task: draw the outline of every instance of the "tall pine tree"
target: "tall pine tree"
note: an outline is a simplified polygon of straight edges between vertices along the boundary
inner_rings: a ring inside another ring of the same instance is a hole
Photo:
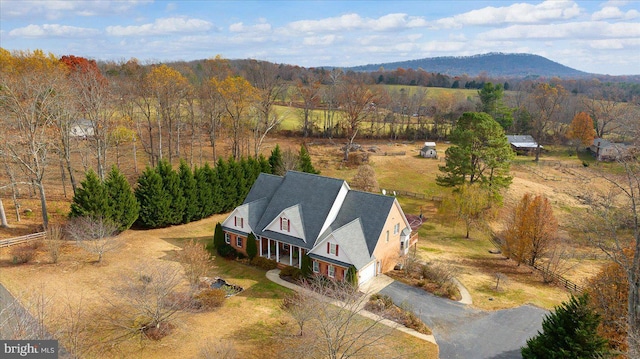
[[[275,175],[284,175],[284,168],[283,155],[279,145],[277,145],[272,151],[270,156],[268,160],[271,168],[271,173]]]
[[[169,225],[179,224],[182,223],[183,218],[186,205],[186,200],[184,198],[179,176],[168,161],[162,159],[157,165],[156,170],[162,179],[163,186],[164,190],[171,199],[169,215],[167,219]]]
[[[164,227],[170,225],[171,211],[171,205],[172,197],[164,190],[162,178],[155,169],[148,167],[146,169],[138,179],[138,184],[135,190],[135,195],[140,205],[140,212],[138,220],[143,227],[152,228]]]
[[[260,155],[258,159],[260,170],[259,172],[270,174],[272,173],[271,168],[271,166],[268,160],[261,154]]]
[[[212,170],[210,166],[206,163],[203,167],[194,169],[194,177],[196,184],[196,190],[198,198],[198,210],[193,220],[196,220],[204,218],[214,213],[214,205],[215,205],[211,186],[209,182],[209,176]]]
[[[188,164],[183,160],[181,160],[178,175],[179,173],[180,183],[182,190],[183,197],[185,200],[185,207],[183,214],[182,223],[188,223],[194,220],[197,220],[198,213],[200,209],[199,200],[197,189],[197,184],[192,171]]]
[[[312,164],[310,155],[309,154],[306,148],[303,143],[300,148],[298,164],[298,169],[299,171],[313,174],[319,174],[320,172],[315,169]]]
[[[600,322],[600,317],[588,304],[588,294],[577,297],[572,296],[569,302],[565,302],[560,306],[555,308],[554,312],[547,315],[542,324],[542,332],[535,337],[528,340],[526,346],[522,348],[521,352],[524,359],[597,358],[606,357],[608,353],[607,341],[598,334],[597,329]]]
[[[96,218],[110,218],[111,214],[109,204],[108,195],[105,187],[103,183],[92,169],[90,169],[86,174],[85,180],[81,182],[80,187],[77,188],[73,198],[69,215],[71,217],[79,217],[90,216]]]
[[[139,205],[129,183],[124,175],[119,170],[116,166],[113,166],[106,179],[104,185],[108,198],[108,205],[110,210],[110,214],[109,218],[118,225],[118,230],[123,231],[129,229],[139,216]]]

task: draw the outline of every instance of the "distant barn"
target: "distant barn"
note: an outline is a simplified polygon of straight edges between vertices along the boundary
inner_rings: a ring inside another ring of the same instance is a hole
[[[510,143],[512,149],[518,154],[525,155],[529,155],[535,152],[539,144],[534,140],[532,136],[528,135],[507,135],[508,142]],[[541,145],[540,148],[544,148]]]
[[[69,134],[72,138],[73,137],[84,139],[94,136],[94,127],[92,121],[85,119],[79,119],[74,123],[70,129]]]
[[[436,142],[425,142],[423,147],[420,151],[420,156],[426,158],[437,158]]]
[[[600,138],[595,138],[592,145],[589,148],[598,161],[613,161],[628,158],[633,155],[635,148],[634,146],[622,143],[617,143],[613,142]]]

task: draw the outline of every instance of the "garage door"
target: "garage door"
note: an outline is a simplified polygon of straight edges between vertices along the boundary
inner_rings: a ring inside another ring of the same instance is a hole
[[[358,280],[359,285],[361,285],[365,283],[371,279],[375,276],[375,261],[372,261],[370,264],[363,268],[359,271],[359,282]]]

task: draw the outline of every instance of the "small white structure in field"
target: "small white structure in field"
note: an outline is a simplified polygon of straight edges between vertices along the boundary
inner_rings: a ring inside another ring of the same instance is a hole
[[[437,158],[436,142],[425,142],[423,147],[420,151],[420,156],[426,158]]]
[[[74,123],[70,130],[70,136],[73,137],[85,139],[94,136],[94,130],[93,123],[89,120],[85,119],[81,119]]]

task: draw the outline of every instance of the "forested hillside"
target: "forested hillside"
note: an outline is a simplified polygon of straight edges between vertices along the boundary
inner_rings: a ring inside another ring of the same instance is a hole
[[[354,71],[375,71],[382,67],[389,70],[400,68],[417,70],[422,69],[429,72],[439,73],[451,76],[457,76],[465,74],[469,76],[478,76],[484,73],[488,76],[507,77],[532,77],[583,77],[593,75],[563,65],[541,56],[530,54],[517,54],[490,53],[478,55],[461,57],[438,57],[380,64],[372,64],[350,68]]]

